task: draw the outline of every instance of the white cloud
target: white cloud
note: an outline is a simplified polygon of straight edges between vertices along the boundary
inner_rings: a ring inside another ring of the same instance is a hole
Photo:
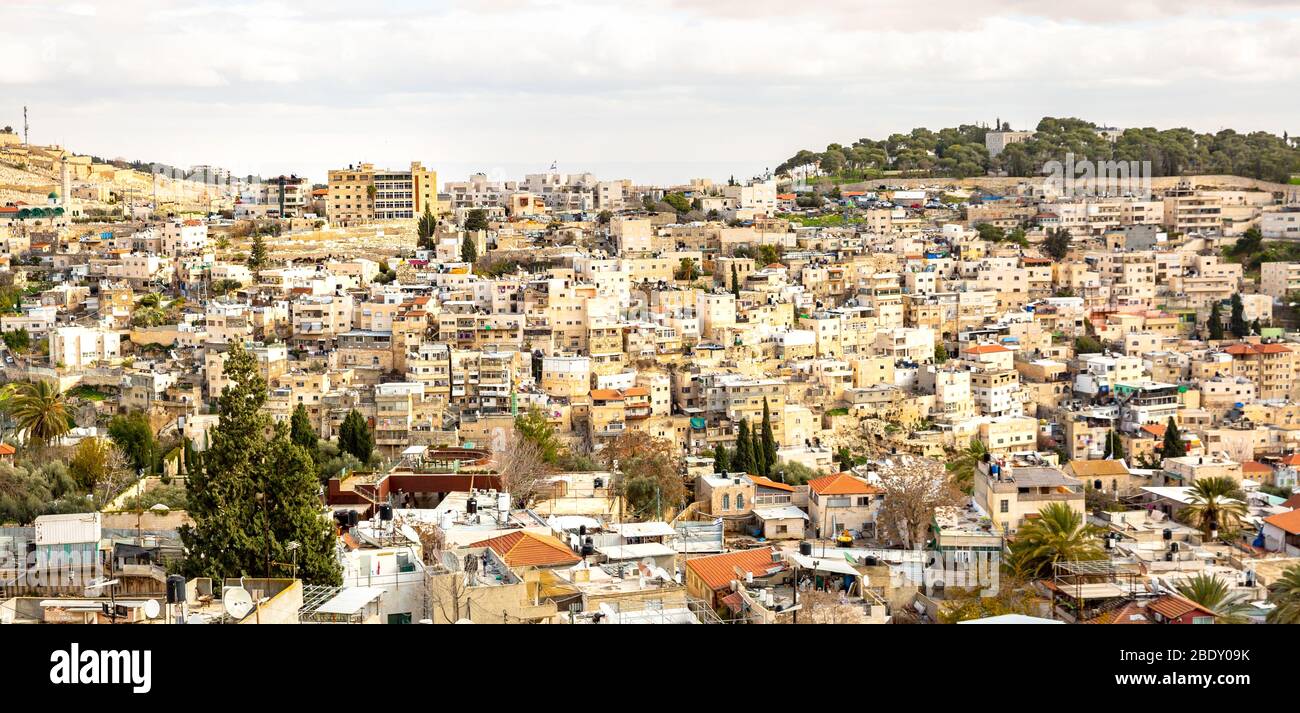
[[[38,117],[32,137],[66,141],[73,149],[185,163],[223,163],[239,170],[296,171],[321,176],[325,167],[362,159],[400,163],[416,158],[433,165],[544,165],[557,158],[576,171],[586,165],[624,165],[636,179],[683,179],[710,162],[740,172],[775,164],[796,149],[909,129],[1007,117],[1021,125],[1045,115],[1077,115],[1111,123],[1285,130],[1300,106],[1292,88],[1300,74],[1300,0],[1209,0],[1073,3],[979,0],[791,3],[773,0],[649,3],[501,0],[427,8],[423,3],[280,3],[122,0],[111,12],[88,17],[95,7],[28,2],[6,7],[8,22],[41,30],[9,35],[0,47],[1,124],[30,103]]]

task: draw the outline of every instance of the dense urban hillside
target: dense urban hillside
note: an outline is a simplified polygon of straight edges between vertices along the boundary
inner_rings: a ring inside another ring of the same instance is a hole
[[[1226,174],[1284,183],[1300,171],[1300,137],[1279,136],[1266,132],[1239,133],[1228,128],[1217,133],[1200,133],[1187,129],[1127,128],[1112,142],[1096,124],[1081,119],[1045,117],[1039,122],[1032,137],[1010,145],[996,157],[991,157],[985,145],[986,126],[966,125],[934,131],[923,127],[877,140],[863,138],[846,145],[834,143],[822,151],[801,150],[779,165],[776,173],[797,176],[819,176],[848,180],[870,179],[894,172],[917,176],[973,177],[994,171],[1013,176],[1039,175],[1044,164],[1073,152],[1077,160],[1150,161],[1154,177],[1195,174]]]

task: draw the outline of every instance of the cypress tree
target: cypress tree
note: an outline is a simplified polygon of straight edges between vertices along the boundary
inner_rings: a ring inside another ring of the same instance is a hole
[[[1172,415],[1167,422],[1162,446],[1160,454],[1163,458],[1172,458],[1181,457],[1186,455],[1186,445],[1182,439],[1176,423]]]
[[[467,233],[462,240],[461,249],[461,261],[472,264],[477,261],[477,245],[470,234]]]
[[[1125,458],[1125,454],[1119,434],[1112,429],[1107,436],[1106,459],[1110,459],[1121,460]]]
[[[739,423],[734,457],[730,465],[734,470],[749,473],[754,469],[753,452],[748,424],[746,420],[742,418]]]
[[[307,452],[290,440],[288,427],[274,424],[264,409],[267,396],[266,382],[258,373],[255,357],[238,342],[232,345],[224,370],[231,382],[218,399],[219,422],[211,433],[211,446],[188,466],[187,511],[194,524],[181,527],[180,533],[187,555],[182,568],[190,577],[291,576],[279,563],[293,562],[295,555],[288,550],[288,542],[300,543],[296,555],[298,576],[314,584],[338,585],[342,577],[336,556],[333,526],[324,515],[317,493],[316,470]]]
[[[291,417],[290,437],[292,442],[300,446],[310,454],[314,455],[316,453],[318,437],[311,423],[310,417],[303,403],[299,403],[295,408]]]
[[[435,245],[432,237],[436,231],[437,221],[426,204],[424,214],[418,219],[417,226],[417,247],[421,249],[430,250],[434,249]]]
[[[714,471],[717,473],[727,473],[730,467],[730,460],[728,451],[724,444],[719,444],[715,447],[714,454]]]
[[[733,295],[738,301],[740,298],[740,289],[737,269],[734,263],[731,267],[731,290]]]
[[[1211,341],[1224,339],[1224,329],[1222,320],[1220,303],[1216,301],[1213,303],[1208,321],[1208,326],[1209,338]]]
[[[345,418],[340,428],[339,443],[340,449],[351,454],[364,464],[368,462],[374,447],[374,438],[365,419],[357,410],[353,409]]]
[[[763,414],[761,428],[761,444],[765,468],[763,474],[769,477],[777,462],[777,447],[771,423],[771,415],[768,401],[765,396],[763,404]]]
[[[1244,318],[1244,306],[1241,297],[1239,293],[1233,293],[1231,300],[1230,330],[1234,337],[1239,338],[1243,338],[1249,334],[1249,329]]]

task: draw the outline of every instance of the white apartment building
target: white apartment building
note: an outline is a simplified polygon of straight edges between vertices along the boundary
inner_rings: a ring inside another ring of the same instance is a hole
[[[58,327],[51,331],[49,339],[51,366],[73,370],[88,368],[102,363],[107,364],[120,360],[120,335],[115,331],[77,326]]]

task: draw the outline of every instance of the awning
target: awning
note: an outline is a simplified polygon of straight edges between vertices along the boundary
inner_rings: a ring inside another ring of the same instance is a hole
[[[844,559],[808,557],[794,552],[785,552],[786,559],[803,569],[827,572],[852,576],[862,576],[855,568]]]

